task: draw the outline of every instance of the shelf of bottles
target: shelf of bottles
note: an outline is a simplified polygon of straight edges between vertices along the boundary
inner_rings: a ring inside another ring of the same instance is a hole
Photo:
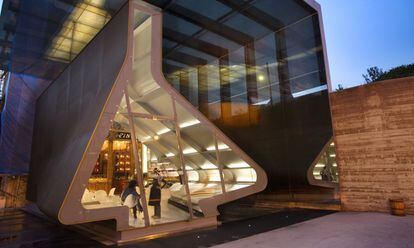
[[[131,176],[133,174],[133,170],[131,160],[131,142],[129,141],[114,141],[113,143],[113,147],[114,169],[114,179],[119,180],[124,180],[122,179],[128,180]]]
[[[117,193],[121,192],[129,180],[133,179],[135,171],[133,165],[132,146],[130,136],[130,134],[126,132],[115,131],[111,131],[102,146],[101,151],[95,165],[89,180],[88,189],[93,191],[100,190],[104,190],[108,192],[112,188],[116,188]]]
[[[94,167],[92,174],[92,178],[97,178],[102,177],[105,175],[107,166],[108,164],[108,140],[105,140],[105,141],[101,149],[101,151]]]

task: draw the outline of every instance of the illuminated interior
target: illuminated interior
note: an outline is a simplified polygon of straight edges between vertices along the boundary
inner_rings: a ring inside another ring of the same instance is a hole
[[[246,1],[196,1],[179,0],[167,3],[154,3],[163,9],[163,71],[170,84],[239,147],[266,171],[269,181],[266,194],[282,194],[287,198],[301,200],[310,200],[303,193],[311,195],[322,194],[332,195],[333,190],[321,189],[309,183],[308,170],[311,164],[331,137],[332,133],[328,94],[328,81],[323,49],[323,33],[321,32],[318,13],[303,1],[292,0],[276,1],[268,0]]]
[[[134,49],[133,82],[128,84],[126,93],[122,99],[107,138],[102,147],[100,155],[82,199],[83,206],[88,209],[113,207],[122,205],[121,194],[130,180],[137,179],[138,183],[136,190],[141,196],[141,202],[144,211],[135,219],[131,213],[129,223],[132,227],[142,227],[203,217],[203,209],[198,203],[202,200],[235,190],[241,189],[253,185],[257,179],[255,170],[204,124],[191,113],[172,98],[170,94],[155,81],[149,73],[151,44],[151,18],[136,11],[135,15],[136,27],[134,34]],[[160,203],[161,213],[160,218],[150,217],[149,223],[145,223],[145,215],[156,215],[155,210],[149,203],[151,199],[150,193],[155,181],[159,181],[162,177],[161,199]],[[155,174],[155,169],[159,170],[159,175]],[[136,146],[132,143],[136,141]]]
[[[314,179],[319,180],[325,182],[329,182],[338,183],[339,179],[338,168],[336,159],[335,144],[334,142],[330,142],[328,146],[326,146],[326,147],[319,158],[319,159],[313,168],[313,175]]]
[[[82,49],[83,49],[111,18],[108,12],[103,7],[106,1],[107,0],[83,0],[75,6],[70,15],[62,25],[62,27],[58,34],[54,38],[50,47],[46,53],[46,57],[52,60],[66,62],[70,61],[80,53]]]

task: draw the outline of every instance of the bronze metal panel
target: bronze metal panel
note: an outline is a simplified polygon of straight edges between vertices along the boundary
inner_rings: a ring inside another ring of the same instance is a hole
[[[128,24],[128,5],[125,5],[120,11],[82,52],[45,91],[39,98],[36,105],[36,112],[32,156],[28,189],[28,198],[36,203],[43,212],[54,218],[58,219],[59,212],[86,149],[108,98],[124,62],[127,50]]]

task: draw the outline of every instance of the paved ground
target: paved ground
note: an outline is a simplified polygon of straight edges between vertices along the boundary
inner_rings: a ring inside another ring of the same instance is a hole
[[[182,234],[182,235],[163,238],[151,240],[136,244],[125,246],[125,248],[204,248],[233,241],[251,236],[279,228],[285,227],[291,225],[323,216],[334,213],[333,211],[309,210],[293,210],[282,210],[278,212],[248,219],[227,222],[215,229],[199,231],[195,231],[191,233]],[[253,245],[251,248],[255,248]]]
[[[186,248],[201,247],[232,248],[240,247],[269,248],[387,248],[414,248],[414,216],[402,217],[391,216],[387,214],[369,213],[335,213],[328,211],[300,210],[292,210],[282,211],[248,219],[227,222],[216,229],[192,232],[177,236],[162,238],[125,246],[127,248],[156,248],[175,247]],[[21,247],[57,247],[61,248],[68,247],[106,247],[101,244],[64,227],[18,210],[0,211],[0,247],[14,248]]]
[[[169,247],[173,248],[177,247],[182,248],[207,247],[232,241],[276,229],[333,213],[332,211],[302,210],[282,210],[278,212],[259,216],[257,211],[254,218],[226,222],[221,226],[216,229],[196,231],[176,236],[161,238],[124,246],[126,248],[162,248]],[[32,247],[51,248],[57,247],[60,248],[88,247],[100,248],[107,247],[95,241],[70,230],[61,225],[48,221],[19,210],[2,210],[0,213],[0,248]],[[241,217],[241,213],[238,215],[233,214],[229,219],[233,220]]]
[[[70,247],[77,248],[102,247],[101,244],[72,231],[68,230],[64,227],[29,214],[17,209],[9,209],[5,210],[0,210],[0,248],[26,248],[37,247],[41,248],[56,247]]]
[[[414,247],[414,216],[401,217],[397,217],[386,214],[376,213],[336,213],[319,218],[252,236],[246,238],[216,246],[214,248],[234,248],[238,247],[275,248],[410,248]]]

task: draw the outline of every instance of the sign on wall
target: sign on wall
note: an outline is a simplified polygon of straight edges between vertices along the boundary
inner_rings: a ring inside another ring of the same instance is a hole
[[[117,132],[115,135],[115,139],[123,139],[130,140],[131,138],[131,134],[127,132]]]

